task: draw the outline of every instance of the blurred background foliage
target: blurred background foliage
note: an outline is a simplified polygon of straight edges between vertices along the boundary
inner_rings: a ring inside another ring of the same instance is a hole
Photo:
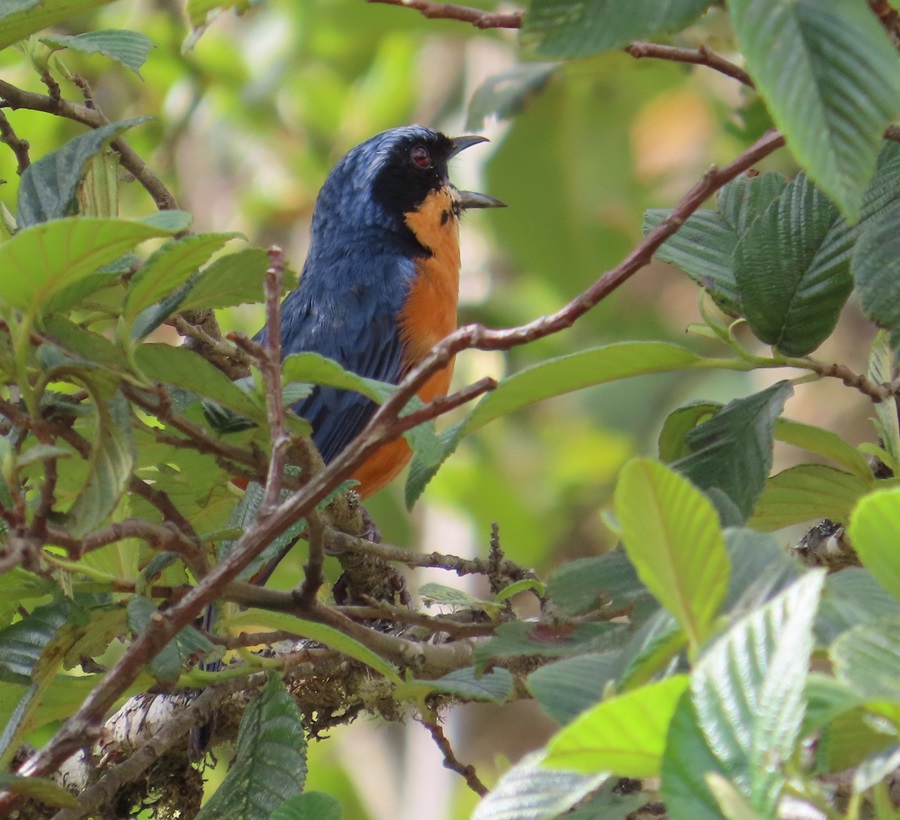
[[[347,149],[382,129],[417,121],[453,134],[475,129],[493,140],[456,161],[454,182],[502,198],[510,208],[467,216],[462,235],[463,262],[460,319],[499,327],[519,324],[560,308],[624,256],[639,239],[644,209],[671,206],[711,164],[731,160],[769,125],[758,102],[720,74],[615,53],[558,66],[530,64],[513,31],[480,31],[461,23],[425,19],[412,10],[351,0],[265,0],[241,16],[221,14],[190,50],[182,50],[189,28],[175,0],[121,1],[67,22],[64,33],[119,27],[144,33],[156,44],[139,77],[102,57],[68,53],[52,58],[89,79],[97,102],[112,121],[150,113],[156,119],[129,132],[127,139],[193,214],[195,231],[239,231],[254,245],[280,244],[297,272],[302,267],[315,195],[332,165]],[[760,389],[766,374],[702,373],[655,377],[582,391],[499,421],[463,442],[411,515],[403,508],[401,481],[371,500],[369,509],[388,541],[413,549],[471,555],[487,553],[491,522],[498,522],[503,547],[514,560],[544,572],[562,560],[607,551],[614,540],[601,521],[619,467],[634,453],[656,454],[656,436],[667,412],[694,398],[727,401]],[[364,723],[336,730],[330,742],[312,745],[308,787],[340,796],[348,819],[467,817],[477,798],[443,768],[437,751],[421,727]],[[655,263],[565,333],[504,354],[468,351],[457,362],[457,383],[513,372],[544,358],[616,340],[669,339],[712,353],[709,340],[684,335],[697,316],[698,289],[676,269]],[[529,702],[505,707],[468,706],[454,713],[450,729],[456,752],[489,782],[512,760],[543,743],[555,725]],[[837,430],[854,442],[872,437],[865,404],[839,387],[821,384],[797,392],[787,414]],[[9,117],[37,159],[84,129],[69,121],[18,110]],[[838,330],[818,354],[863,369],[869,331],[851,303]],[[705,42],[728,56],[727,28],[715,9],[695,29],[678,36],[684,46]],[[44,91],[36,73],[25,70],[11,49],[0,54],[3,79],[30,90]],[[254,332],[262,323],[262,306],[221,312],[222,328]],[[17,179],[12,152],[0,151],[0,200],[13,206]],[[123,212],[147,213],[152,204],[137,185],[123,187]],[[288,588],[300,574],[301,554],[284,561],[272,583]],[[50,52],[33,39],[26,47],[39,64]],[[792,174],[786,151],[770,161]],[[78,100],[78,88],[65,82],[63,95]],[[779,452],[780,466],[790,462],[791,453]]]

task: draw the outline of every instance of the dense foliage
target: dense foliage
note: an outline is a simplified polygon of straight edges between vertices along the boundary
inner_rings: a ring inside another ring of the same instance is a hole
[[[900,17],[884,0],[534,0],[526,12],[387,0],[151,3],[17,0],[0,8],[0,213],[0,715],[0,815],[35,817],[345,818],[402,815],[379,800],[386,787],[328,759],[310,739],[342,734],[356,718],[421,723],[460,785],[451,806],[423,797],[407,817],[623,818],[640,809],[676,818],[895,817],[900,722],[900,424],[897,413],[900,273]],[[277,343],[249,341],[296,280],[315,192],[336,157],[375,131],[417,119],[458,133],[489,126],[496,137],[481,186],[512,206],[465,225],[462,326],[396,387],[363,379],[312,353],[281,358]],[[310,444],[306,422],[283,409],[319,384],[360,391],[381,405],[365,432],[327,467]],[[535,702],[554,729],[500,777],[442,728],[473,702],[492,704],[483,740],[496,754],[516,719],[499,704]],[[347,479],[370,451],[404,434],[416,453],[404,486],[379,495],[364,515]],[[453,354],[460,354],[451,400],[422,406],[415,387]],[[268,588],[247,582],[268,558],[293,544]],[[412,755],[397,780],[430,776]],[[203,731],[212,731],[213,755],[203,756]]]

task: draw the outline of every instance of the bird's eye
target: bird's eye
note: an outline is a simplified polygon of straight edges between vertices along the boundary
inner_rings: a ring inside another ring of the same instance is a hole
[[[412,161],[417,167],[425,169],[430,168],[432,163],[431,159],[431,155],[428,149],[425,146],[419,145],[413,148],[410,155]]]

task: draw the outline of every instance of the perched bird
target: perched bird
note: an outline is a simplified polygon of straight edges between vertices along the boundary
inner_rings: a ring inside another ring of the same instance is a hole
[[[348,370],[365,377],[395,384],[441,340],[456,328],[460,259],[458,222],[463,209],[504,206],[502,202],[486,195],[456,189],[448,179],[448,161],[461,151],[487,139],[480,136],[449,137],[418,124],[383,131],[349,151],[332,170],[318,196],[312,220],[310,249],[297,287],[282,303],[282,355],[311,351],[333,359]],[[313,425],[312,437],[326,463],[332,460],[362,430],[376,409],[374,402],[358,393],[317,386],[310,395],[293,406],[294,411]],[[365,499],[396,477],[412,454],[404,438],[380,447],[356,472],[357,490]],[[427,380],[418,394],[424,403],[448,392],[453,362]]]

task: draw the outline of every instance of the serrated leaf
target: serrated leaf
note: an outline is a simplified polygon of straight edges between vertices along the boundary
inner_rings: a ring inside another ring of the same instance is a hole
[[[46,312],[51,305],[56,311],[69,306],[54,297],[68,287],[89,276],[99,268],[114,261],[143,241],[171,233],[166,227],[126,220],[80,217],[54,220],[25,228],[0,246],[0,267],[5,273],[0,279],[0,298],[18,309]]]
[[[198,274],[182,304],[182,310],[201,309],[215,309],[236,306],[247,303],[258,303],[264,300],[265,274],[269,266],[268,253],[260,248],[248,248],[223,256],[215,260]]]
[[[743,174],[724,187],[720,193],[716,211],[702,209],[695,212],[673,236],[667,240],[657,252],[656,257],[677,266],[708,291],[716,303],[728,313],[741,314],[741,299],[734,272],[733,255],[738,242],[750,226],[782,192],[788,181],[775,171],[752,176]],[[653,209],[645,213],[643,230],[645,234],[671,215],[671,210]]]
[[[543,400],[587,387],[636,376],[685,369],[700,365],[704,360],[688,349],[664,342],[626,342],[587,350],[542,362],[503,379],[495,390],[481,400],[467,418],[441,433],[439,437],[442,449],[439,460],[429,463],[417,458],[413,459],[406,486],[406,504],[411,508],[440,466],[454,451],[463,437],[493,420]]]
[[[730,528],[725,531],[727,548],[732,567],[728,593],[723,609],[732,618],[754,611],[785,590],[799,578],[803,571],[801,565],[786,552],[782,544],[771,535],[741,528]]]
[[[838,216],[837,210],[812,184],[804,174],[787,185],[782,193],[750,227],[735,249],[734,270],[741,297],[743,312],[756,336],[789,356],[804,356],[812,352],[833,331],[840,313],[852,289],[852,281],[846,257],[826,242]]]
[[[465,130],[470,133],[479,130],[487,118],[492,115],[501,120],[508,119],[523,109],[529,97],[540,92],[549,81],[560,64],[554,63],[521,63],[505,71],[493,74],[486,78],[473,94],[468,106]]]
[[[790,468],[769,478],[748,523],[750,528],[771,531],[809,520],[826,518],[838,521],[846,521],[858,500],[867,493],[871,485],[850,474],[824,465],[806,464]]]
[[[801,165],[852,222],[859,214],[863,192],[874,171],[882,130],[900,109],[900,67],[897,54],[882,26],[864,3],[848,2],[822,4],[806,0],[733,0],[728,7],[737,40],[750,72],[775,121]]]
[[[847,531],[851,542],[865,567],[894,597],[900,599],[900,551],[896,548],[900,534],[900,486],[876,491],[861,499],[852,514]]]
[[[282,367],[283,379],[287,382],[309,383],[358,392],[380,404],[396,389],[395,385],[363,377],[344,369],[338,362],[315,353],[307,352],[285,356]]]
[[[126,296],[123,316],[128,324],[132,323],[140,312],[168,296],[188,279],[204,263],[229,240],[236,237],[235,233],[193,235],[174,240],[153,253],[131,280]]]
[[[526,687],[544,711],[559,723],[565,724],[595,704],[602,698],[606,684],[616,679],[620,665],[619,658],[615,653],[595,654],[580,655],[542,666],[527,677]]]
[[[532,46],[537,53],[546,57],[570,59],[589,56],[624,46],[633,40],[655,37],[676,31],[692,23],[711,5],[710,0],[533,0],[523,22],[522,39],[524,47]]]
[[[896,217],[891,216],[875,222],[865,229],[857,244],[853,255],[852,268],[862,308],[867,317],[889,332],[891,347],[896,358],[900,352],[900,310],[897,303],[900,298],[900,267],[896,256],[900,243],[898,237]]]
[[[32,673],[45,648],[72,617],[75,610],[74,604],[69,599],[61,599],[38,607],[26,617],[0,631],[0,680],[15,683],[29,683]]]
[[[772,462],[773,431],[775,418],[780,414],[787,399],[794,391],[789,383],[782,382],[746,398],[732,401],[711,419],[699,425],[687,434],[686,442],[692,453],[673,462],[671,466],[703,490],[717,489],[726,494],[745,518],[749,516],[764,487]]]
[[[296,796],[286,801],[270,815],[269,820],[342,820],[343,812],[340,802],[330,795],[320,792],[310,791]]]
[[[472,820],[552,820],[563,814],[590,792],[599,786],[609,777],[609,773],[595,773],[588,775],[546,769],[541,764],[543,757],[542,752],[534,752],[522,758],[513,768],[506,772],[489,794],[480,802],[472,815]]]
[[[497,703],[503,703],[512,695],[514,682],[512,675],[507,669],[497,668],[490,672],[479,674],[475,667],[467,667],[452,672],[438,679],[422,681],[431,691],[445,692],[467,700],[487,701]]]
[[[85,172],[87,163],[110,142],[132,126],[148,121],[151,117],[139,117],[103,126],[74,138],[60,148],[32,163],[22,175],[18,191],[17,212],[17,223],[20,229],[71,215],[75,208],[77,191]]]
[[[623,467],[615,493],[615,510],[622,527],[624,547],[640,578],[653,594],[679,622],[686,632],[693,648],[697,649],[707,636],[727,592],[730,566],[716,512],[708,499],[684,478],[663,465],[644,459],[634,459]]]
[[[129,481],[136,456],[132,430],[130,405],[118,390],[107,398],[88,381],[97,416],[97,427],[91,446],[88,477],[68,512],[67,521],[69,530],[77,537],[81,537],[103,522],[116,506]]]
[[[7,0],[0,8],[0,49],[5,48],[15,42],[71,16],[76,15],[111,2],[113,0],[11,0]]]
[[[700,727],[725,776],[732,780],[762,816],[773,816],[786,776],[781,767],[793,754],[803,719],[805,705],[804,690],[813,643],[813,624],[824,579],[824,571],[813,571],[805,575],[763,607],[742,618],[707,650],[691,674],[691,692]]]
[[[459,608],[481,608],[486,605],[491,606],[496,606],[495,602],[478,599],[463,590],[434,582],[430,582],[421,586],[418,590],[419,596],[431,603]]]
[[[302,792],[307,772],[306,743],[300,710],[276,676],[272,675],[262,690],[250,703],[243,715],[238,733],[234,761],[223,782],[197,815],[197,820],[270,820],[273,811]]]
[[[332,627],[281,613],[270,612],[262,610],[248,610],[247,612],[229,619],[228,626],[235,628],[242,626],[258,627],[263,626],[275,630],[283,630],[314,641],[325,644],[367,665],[392,682],[399,685],[402,681],[393,666],[362,644]]]
[[[124,30],[100,30],[71,36],[63,35],[53,35],[40,39],[44,43],[53,47],[68,49],[85,54],[93,54],[98,53],[110,58],[130,69],[139,77],[141,68],[154,45],[152,41],[144,35],[134,31]]]
[[[609,771],[621,776],[641,778],[658,776],[669,726],[676,707],[689,682],[687,675],[677,675],[601,702],[576,718],[553,737],[547,747],[546,767],[586,773]]]

